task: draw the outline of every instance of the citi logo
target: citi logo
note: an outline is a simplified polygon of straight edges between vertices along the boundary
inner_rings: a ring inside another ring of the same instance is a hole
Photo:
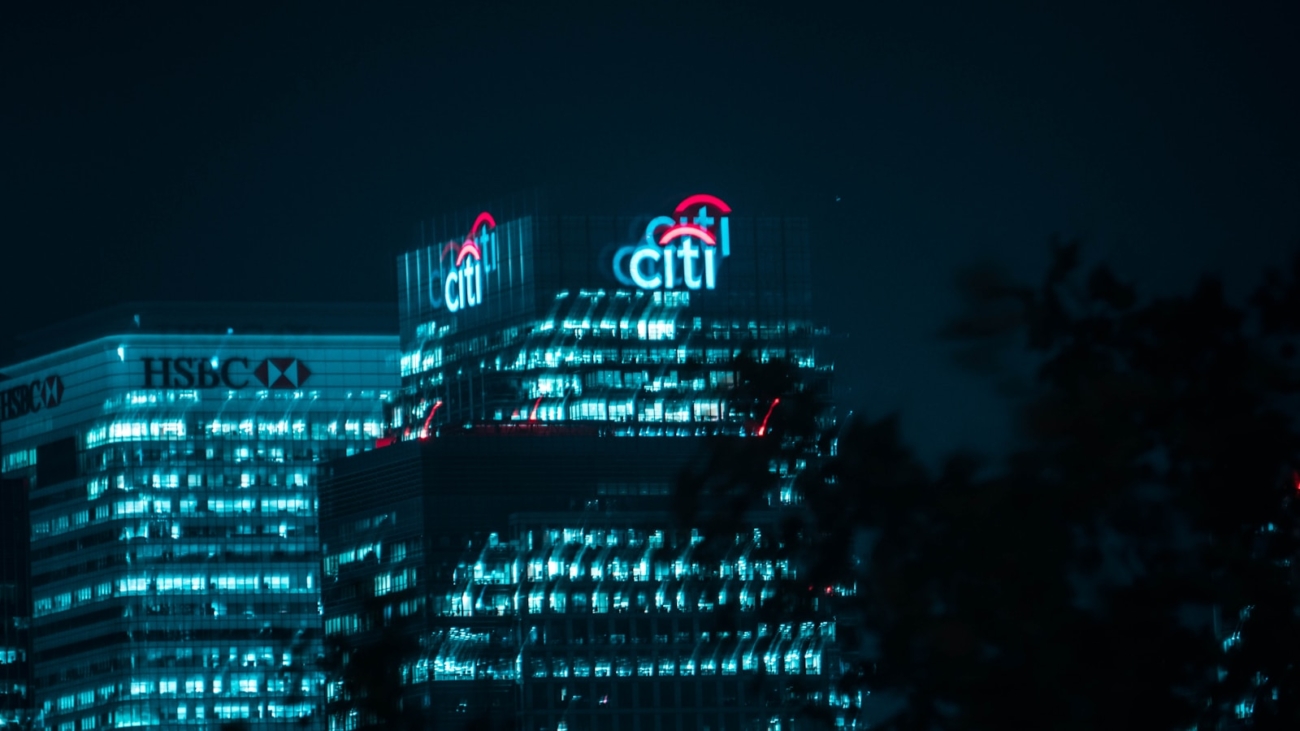
[[[483,300],[482,276],[485,265],[484,251],[495,251],[496,237],[496,222],[491,214],[484,212],[479,214],[465,239],[460,243],[450,242],[444,246],[440,253],[440,267],[451,269],[443,275],[442,294],[449,314],[481,304]],[[450,266],[445,266],[444,261],[450,261]],[[440,303],[434,301],[435,308]]]
[[[646,226],[644,240],[638,245],[621,247],[615,254],[613,270],[620,283],[646,290],[685,288],[689,290],[715,289],[720,260],[730,255],[729,206],[714,195],[698,194],[687,198],[676,206],[675,217],[661,216],[653,218]]]
[[[61,402],[64,391],[64,386],[59,375],[52,375],[43,379],[39,379],[0,392],[0,421],[16,418],[58,406]]]

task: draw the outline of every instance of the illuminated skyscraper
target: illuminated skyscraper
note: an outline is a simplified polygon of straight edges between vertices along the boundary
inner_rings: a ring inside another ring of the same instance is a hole
[[[806,219],[745,217],[714,196],[694,195],[662,211],[639,216],[551,216],[530,208],[482,213],[455,224],[398,260],[403,390],[392,422],[407,439],[435,432],[441,427],[485,422],[604,423],[612,433],[651,435],[753,432],[764,415],[740,411],[725,398],[734,386],[735,360],[744,353],[760,360],[789,359],[813,372],[815,363],[809,235]]]
[[[397,344],[388,307],[180,306],[125,307],[39,336],[30,358],[3,370],[10,377],[0,398],[4,478],[27,480],[31,530],[32,670],[35,708],[47,727],[64,731],[144,725],[207,727],[240,718],[260,727],[320,725],[320,560],[317,530],[317,470],[324,460],[368,450],[382,434],[383,406],[397,390]]]
[[[777,588],[803,579],[776,527],[799,500],[791,486],[799,465],[773,465],[786,479],[719,555],[704,555],[703,533],[674,520],[671,497],[678,471],[701,453],[708,435],[763,436],[776,402],[737,397],[741,361],[789,360],[813,384],[830,371],[816,360],[808,227],[805,219],[745,217],[715,196],[695,195],[644,216],[561,216],[530,208],[487,211],[450,225],[398,259],[402,390],[389,416],[396,445],[334,464],[322,487],[326,635],[365,646],[388,626],[409,634],[401,673],[406,707],[442,729],[487,717],[531,730],[687,731],[782,728],[800,702],[843,706],[832,685],[840,670],[835,619],[806,591],[798,613],[772,615]],[[340,682],[329,689],[330,731],[368,724]]]

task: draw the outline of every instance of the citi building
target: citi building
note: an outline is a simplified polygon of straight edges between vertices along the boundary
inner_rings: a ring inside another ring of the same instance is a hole
[[[761,360],[781,357],[815,369],[808,232],[806,219],[748,216],[717,196],[700,194],[663,201],[659,210],[624,216],[560,215],[531,206],[501,206],[428,227],[422,246],[399,257],[397,270],[402,343],[402,396],[391,418],[397,434],[410,439],[470,423],[601,423],[617,435],[685,435],[753,432],[763,416],[739,412],[725,397],[734,385],[734,361],[742,354]]]
[[[852,587],[821,587],[800,595],[797,613],[778,609],[776,587],[806,580],[779,528],[799,502],[794,479],[807,460],[772,465],[776,487],[716,553],[705,528],[682,525],[672,509],[676,479],[717,441],[765,437],[776,404],[741,390],[742,360],[792,362],[814,383],[830,371],[816,359],[807,221],[747,215],[716,195],[689,195],[636,215],[563,215],[532,205],[500,205],[432,225],[418,247],[397,258],[402,387],[390,410],[386,448],[332,463],[321,483],[325,630],[331,644],[358,653],[373,642],[408,648],[400,668],[400,712],[431,728],[506,727],[543,731],[776,731],[793,727],[796,706],[816,705],[842,725],[853,726],[856,703],[835,690],[845,664],[826,597]],[[386,723],[345,675],[326,689],[330,731],[376,728]]]
[[[0,370],[0,451],[6,485],[23,485],[30,522],[30,568],[23,591],[30,593],[30,635],[23,635],[27,696],[38,724],[61,731],[138,726],[210,727],[238,719],[260,727],[316,727],[322,724],[320,561],[317,528],[317,471],[323,461],[371,449],[384,432],[384,407],[398,390],[397,343],[387,306],[138,306],[111,311],[36,336],[24,361]]]

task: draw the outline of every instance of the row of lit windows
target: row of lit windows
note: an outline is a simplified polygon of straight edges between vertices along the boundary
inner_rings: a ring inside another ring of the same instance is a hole
[[[563,396],[581,396],[585,389],[627,389],[654,392],[669,390],[702,391],[729,388],[735,384],[735,373],[730,371],[711,371],[708,375],[691,378],[680,378],[677,371],[671,371],[659,376],[652,376],[645,370],[626,372],[614,370],[600,370],[579,375],[575,373],[547,373],[525,382],[529,398]]]
[[[562,589],[534,589],[522,598],[512,593],[486,593],[463,590],[435,597],[433,610],[436,615],[445,617],[504,616],[521,613],[592,614],[670,612],[712,612],[719,606],[734,604],[742,611],[751,611],[775,597],[775,588],[765,585],[755,590],[746,586],[732,592],[725,588],[703,591],[680,589],[671,593],[662,588],[653,592],[609,591],[598,589],[592,592],[569,592]]]
[[[204,704],[194,704],[192,708],[188,703],[153,707],[140,704],[132,704],[118,708],[111,713],[112,721],[108,726],[117,728],[156,725],[164,721],[203,722],[210,718],[223,721],[246,719],[304,719],[317,713],[316,705],[310,702],[286,703],[270,703],[251,705],[247,703],[217,703],[210,707]],[[76,721],[65,721],[58,724],[57,731],[90,731],[97,727],[97,716],[88,716]]]
[[[99,687],[111,696],[115,688],[127,688],[131,682],[178,677],[177,668],[201,668],[213,671],[221,670],[220,677],[228,677],[228,673],[246,671],[252,668],[271,668],[276,674],[292,665],[295,651],[274,646],[241,644],[243,646],[202,647],[196,648],[191,642],[181,644],[153,643],[110,656],[96,655],[96,663],[82,662],[62,664],[61,668],[69,677],[85,677],[98,674],[110,673],[120,677],[126,668],[130,668],[130,676],[116,685],[111,681]],[[204,677],[200,672],[188,673],[192,679]],[[57,677],[50,677],[48,685],[57,685]],[[315,651],[309,646],[304,651],[309,655]],[[153,672],[143,671],[153,667]]]
[[[64,611],[83,604],[107,600],[111,598],[152,592],[161,593],[175,592],[211,594],[274,592],[311,592],[315,589],[312,573],[306,573],[298,587],[288,574],[164,574],[127,577],[49,596],[37,598],[34,603],[34,615],[39,617]]]
[[[566,578],[571,581],[627,581],[640,582],[678,580],[703,577],[728,579],[773,581],[777,578],[786,579],[797,578],[787,559],[749,561],[745,556],[719,562],[716,569],[681,558],[652,561],[644,556],[633,561],[620,557],[608,558],[592,557],[586,558],[580,554],[572,559],[559,556],[546,559],[534,557],[527,561],[526,580],[536,582]]]
[[[299,571],[314,569],[314,563],[307,558],[316,552],[315,542],[310,540],[284,541],[242,541],[232,537],[219,543],[201,543],[195,540],[180,542],[162,542],[132,546],[106,554],[102,551],[87,552],[56,564],[47,572],[33,575],[34,585],[43,586],[58,580],[82,574],[91,574],[115,571],[125,564],[143,566],[153,563],[196,563],[219,559],[229,562],[256,562],[264,564],[281,564]]]
[[[317,501],[301,497],[210,499],[200,501],[194,497],[178,500],[179,514],[186,515],[199,513],[228,514],[250,514],[258,511],[259,504],[261,514],[287,513],[305,515],[315,515],[317,507]],[[142,515],[171,515],[175,504],[172,499],[149,499],[142,498],[95,506],[94,520],[98,521]],[[90,524],[90,510],[80,510],[68,516],[60,516],[51,520],[34,522],[32,526],[32,540],[36,541],[46,536],[54,536]]]
[[[122,526],[118,539],[122,541],[130,541],[136,538],[168,538],[175,540],[212,537],[216,533],[232,540],[245,536],[271,536],[288,539],[304,534],[315,535],[316,527],[313,521],[296,521],[291,523],[286,520],[276,523],[244,523],[232,524],[198,519],[186,521],[161,521],[155,520]]]
[[[224,421],[217,419],[202,425],[201,435],[209,438],[228,437],[325,441],[337,438],[379,438],[385,429],[380,419],[351,419],[308,424],[305,420],[270,420],[249,418],[238,421]],[[120,442],[150,440],[160,441],[185,440],[192,434],[185,418],[163,418],[115,422],[93,426],[87,430],[84,438],[87,449]]]
[[[494,354],[491,369],[499,371],[521,371],[580,364],[591,365],[657,365],[693,362],[713,364],[732,364],[742,351],[737,347],[703,347],[685,342],[667,347],[634,346],[625,340],[615,344],[603,344],[597,339],[585,343],[559,346],[534,347],[522,346],[512,360]],[[407,377],[429,372],[487,351],[486,343],[482,348],[467,347],[467,343],[458,343],[456,357],[451,357],[441,348],[413,351],[403,356],[401,375]],[[763,349],[756,354],[761,361],[790,358],[802,367],[813,368],[816,361],[811,350],[805,347],[773,347]],[[675,335],[668,325],[653,326],[646,324],[643,342],[671,340]],[[479,362],[478,367],[482,370],[487,368],[487,362]],[[504,344],[495,344],[497,350],[509,347]],[[545,333],[548,328],[539,329],[539,335]]]
[[[693,632],[682,628],[691,626],[690,620],[673,622],[660,618],[655,634],[651,635],[649,621],[644,619],[631,638],[631,644],[669,644],[670,640],[678,644],[692,644],[729,641],[733,639],[747,641],[772,637],[781,640],[809,640],[817,638],[834,642],[836,635],[836,621],[769,624],[761,621],[749,629]],[[579,619],[569,627],[573,644],[629,644],[629,635],[625,632],[602,633],[609,625],[598,620],[584,638],[586,621]],[[565,622],[548,623],[539,636],[537,625],[530,628],[529,643],[553,644],[564,642]],[[674,625],[680,630],[673,635],[668,632]]]
[[[741,350],[715,348],[705,349],[681,345],[674,347],[621,347],[551,346],[543,348],[521,349],[512,363],[496,369],[511,371],[526,371],[565,366],[594,365],[664,365],[694,362],[717,365],[734,363]],[[803,367],[812,367],[815,361],[809,351],[780,349],[764,349],[756,356],[764,362],[774,359],[793,358]]]
[[[233,523],[217,518],[205,518],[200,514],[181,519],[172,519],[169,514],[151,516],[145,520],[116,525],[111,529],[117,532],[117,541],[127,542],[137,538],[167,538],[175,541],[224,537],[231,540],[246,536],[275,536],[285,539],[316,535],[316,525],[309,515],[297,514],[291,519],[282,517],[279,523]],[[79,550],[77,541],[65,541],[38,550],[41,559],[73,553]]]
[[[321,453],[339,453],[348,443],[365,444],[365,439],[331,440],[289,446],[282,442],[248,441],[236,446],[226,443],[215,444],[197,437],[181,442],[138,443],[123,447],[108,447],[100,450],[98,460],[87,460],[87,467],[92,468],[97,465],[103,468],[139,466],[159,462],[179,464],[198,464],[215,461],[223,463],[249,461],[282,463],[288,461],[315,461]]]
[[[522,573],[529,582],[568,578],[572,580],[659,581],[703,576],[744,579],[792,578],[794,574],[787,559],[749,559],[748,553],[721,562],[716,571],[680,557],[670,560],[652,560],[646,553],[633,560],[623,556],[609,556],[607,552],[584,559],[582,550],[567,559],[564,550],[623,548],[634,550],[665,548],[665,533],[661,530],[646,531],[635,528],[608,529],[596,527],[552,528],[525,531],[523,537],[528,549],[548,551],[550,555],[521,558],[525,566]],[[461,564],[461,579],[472,575],[474,582],[495,583],[518,582],[521,572],[511,558],[486,554],[472,565]],[[360,559],[373,552],[378,558],[382,547],[376,542],[326,557],[327,567],[332,565],[331,576],[337,572],[337,567]],[[660,494],[658,485],[604,485],[605,491],[611,494]],[[736,546],[748,548],[764,546],[763,529],[756,528],[749,534],[736,534]],[[515,544],[501,544],[495,533],[489,537],[487,547],[509,552],[517,550]],[[698,529],[690,529],[689,546],[698,545],[704,539]],[[401,552],[389,558],[395,562],[405,556],[405,544],[396,544],[389,550]],[[678,537],[673,535],[672,546],[678,546]],[[681,546],[687,546],[687,540],[682,535]]]
[[[731,656],[702,658],[670,656],[649,656],[609,658],[553,657],[549,659],[534,657],[529,661],[529,675],[534,678],[676,677],[728,675],[763,671],[769,674],[806,675],[818,675],[822,673],[822,647],[804,648],[796,645],[785,649],[775,648],[764,653],[738,652]]]
[[[743,611],[750,611],[775,596],[775,589],[767,586],[754,590],[747,586],[730,592],[725,587],[715,591],[688,591],[684,587],[671,594],[662,587],[651,594],[644,592],[617,591],[569,592],[559,589],[549,590],[534,588],[527,596],[527,613],[532,614],[569,612],[603,614],[612,612],[687,611],[709,612],[732,601]]]
[[[405,665],[400,669],[403,683],[420,683],[430,681],[496,680],[501,681],[517,681],[519,676],[518,670],[510,657],[465,659],[446,655],[438,655],[435,659],[422,661],[411,665]]]
[[[311,693],[313,678],[305,677],[294,683],[282,676],[266,676],[260,674],[232,674],[208,679],[203,676],[193,676],[183,680],[175,678],[151,679],[136,679],[120,684],[105,684],[98,688],[60,696],[57,702],[57,710],[64,711],[88,707],[111,700],[117,696],[119,688],[124,696],[181,695],[185,696],[256,694],[262,693],[283,694],[295,692],[299,687],[303,693]]]
[[[666,534],[661,530],[649,531],[637,528],[566,527],[529,530],[523,534],[529,550],[567,546],[581,546],[591,548],[625,546],[631,548],[663,548]],[[662,494],[663,485],[651,484],[633,486],[607,483],[600,486],[603,490],[602,494]],[[697,528],[689,531],[689,544],[693,546],[703,542],[703,536]]]
[[[394,563],[402,561],[407,556],[407,544],[400,542],[389,544],[386,549],[382,543],[374,542],[346,549],[326,556],[324,562],[326,576],[337,577],[340,567],[365,559],[369,556],[373,556],[377,560],[383,560],[386,554],[387,562]]]
[[[490,370],[503,371],[529,371],[579,365],[667,365],[694,362],[718,365],[733,364],[742,351],[734,348],[703,348],[684,345],[669,347],[595,347],[583,345],[569,345],[521,348],[512,360],[495,357]],[[754,354],[760,362],[790,358],[802,367],[813,368],[816,360],[810,350],[797,348],[765,348]],[[412,363],[403,373],[404,377],[435,370],[442,363],[425,357],[424,361],[429,367],[415,370]],[[486,363],[480,363],[479,370],[489,370]]]
[[[554,422],[563,421],[595,421],[626,422],[630,421],[679,423],[698,422],[717,422],[727,410],[722,402],[716,399],[667,401],[663,398],[643,401],[638,409],[636,397],[617,398],[539,399],[531,403],[522,404],[511,412],[510,420]],[[503,412],[497,411],[497,420],[501,420]]]
[[[554,316],[536,323],[533,331],[540,334],[557,331],[576,338],[593,337],[608,337],[626,340],[653,340],[677,337],[679,333],[686,333],[690,337],[702,337],[711,340],[752,339],[768,339],[783,338],[798,334],[809,335],[816,333],[808,323],[782,320],[764,321],[732,322],[710,321],[707,327],[702,317],[686,318],[680,308],[664,307],[649,307],[636,314],[626,311],[618,313],[610,311],[595,313],[589,308],[582,310],[576,307],[571,313],[583,312],[581,316]]]
[[[416,568],[407,568],[396,572],[379,574],[374,577],[374,596],[382,596],[392,592],[399,592],[417,586]]]
[[[124,408],[150,407],[171,404],[180,404],[187,407],[203,401],[203,391],[189,389],[146,389],[130,391],[112,396],[104,401],[104,411],[109,412]],[[218,392],[219,400],[228,402],[235,399],[260,401],[273,397],[277,400],[299,400],[306,399],[312,402],[319,400],[321,395],[317,390],[270,391],[265,388],[251,391],[235,390],[222,390]],[[377,398],[381,401],[389,400],[392,396],[390,391],[362,390],[356,393],[362,401],[372,400]],[[349,392],[346,397],[351,398],[354,392]]]
[[[236,468],[226,465],[226,470],[212,470],[192,471],[183,475],[176,472],[163,473],[137,472],[130,474],[104,475],[92,477],[87,481],[87,495],[89,500],[94,500],[112,488],[127,492],[143,488],[166,489],[178,489],[183,486],[190,489],[221,487],[232,487],[245,488],[257,486],[288,487],[306,487],[312,484],[312,473],[307,471],[284,471],[279,468]],[[283,450],[270,449],[270,454],[280,451],[282,461]]]
[[[8,472],[30,466],[35,466],[37,462],[37,452],[35,448],[29,449],[20,449],[5,453],[2,462],[0,462],[0,472]]]
[[[738,424],[731,420],[718,420],[720,421],[670,424],[666,423],[641,422],[625,424],[613,424],[603,433],[609,436],[620,437],[655,437],[682,438],[711,436],[722,433],[744,436],[750,433],[742,424]]]
[[[341,435],[354,438],[376,438],[382,435],[383,426],[381,421],[373,419],[352,419],[322,423],[307,424],[305,420],[290,421],[286,419],[273,420],[245,418],[239,421],[224,421],[217,419],[204,425],[205,435],[213,437],[223,437],[230,436],[261,439],[328,440]]]

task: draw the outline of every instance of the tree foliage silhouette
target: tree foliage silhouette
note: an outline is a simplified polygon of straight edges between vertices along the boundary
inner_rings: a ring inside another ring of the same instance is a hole
[[[333,688],[327,704],[327,713],[338,716],[355,715],[356,729],[381,728],[393,731],[424,728],[421,711],[404,698],[403,666],[418,660],[420,655],[418,623],[415,619],[394,615],[392,604],[373,594],[373,582],[365,581],[363,572],[353,570],[345,580],[353,585],[353,595],[359,598],[357,619],[359,632],[350,635],[337,634],[326,637],[326,652],[322,665]]]
[[[1245,307],[1230,304],[1218,282],[1206,278],[1187,296],[1146,301],[1103,266],[1080,272],[1078,244],[1056,246],[1052,265],[1040,286],[1017,286],[989,268],[968,272],[961,285],[970,307],[946,332],[966,363],[977,365],[1013,389],[1022,442],[1004,464],[992,466],[970,455],[952,455],[936,470],[927,469],[902,442],[896,418],[852,421],[831,431],[815,429],[805,416],[818,408],[794,384],[750,368],[746,386],[779,403],[770,437],[717,452],[708,475],[684,482],[681,506],[687,519],[720,495],[740,503],[771,487],[763,468],[781,454],[805,453],[819,439],[825,457],[800,480],[806,509],[789,530],[802,536],[807,568],[816,583],[854,585],[857,593],[835,599],[837,612],[861,630],[862,659],[844,683],[873,694],[878,729],[1206,729],[1246,723],[1255,728],[1300,728],[1300,578],[1295,560],[1300,543],[1300,441],[1295,422],[1300,376],[1294,343],[1300,334],[1300,258],[1287,277],[1271,274]],[[1029,359],[1036,365],[1032,379],[1016,385],[1014,365]]]

